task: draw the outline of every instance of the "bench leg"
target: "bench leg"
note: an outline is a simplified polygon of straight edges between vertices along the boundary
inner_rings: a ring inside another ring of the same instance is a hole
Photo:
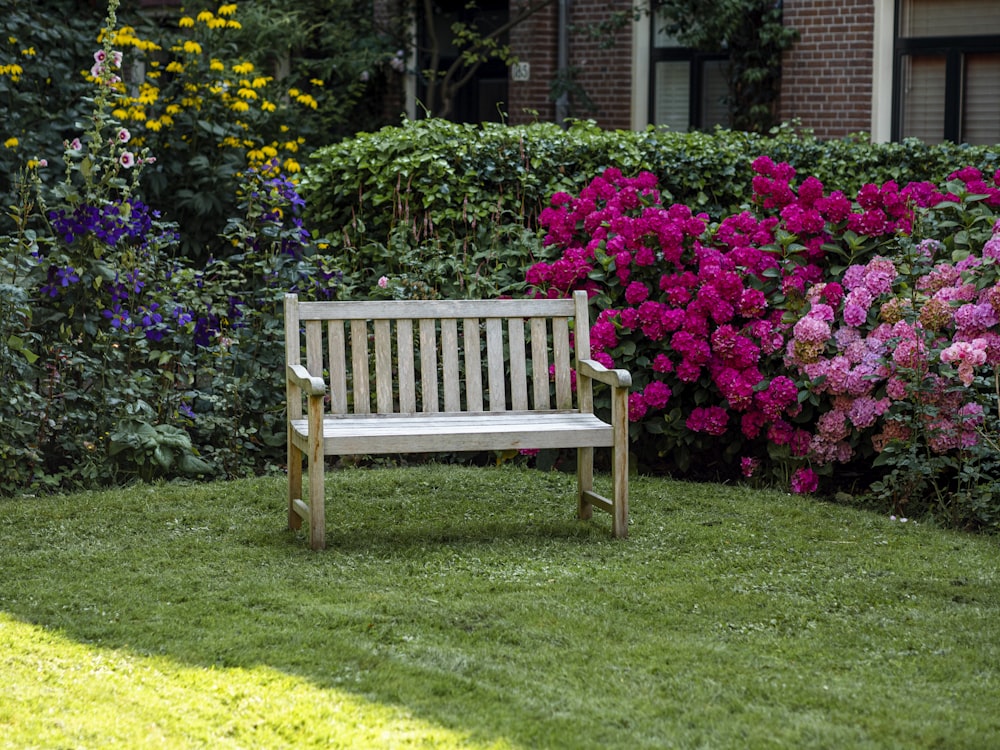
[[[612,388],[612,423],[613,437],[612,460],[612,535],[616,538],[625,538],[628,534],[629,508],[628,503],[629,442],[628,421],[628,388],[616,388]]]
[[[309,463],[309,491],[310,531],[310,547],[315,550],[323,549],[325,545],[325,519],[324,496],[324,458],[321,451],[318,456],[310,456]]]
[[[593,448],[578,448],[577,453],[578,504],[578,518],[582,520],[590,519],[593,514],[593,506],[586,498],[586,493],[593,490],[593,464],[594,452]]]
[[[626,538],[628,534],[628,523],[629,515],[628,500],[628,453],[627,449],[620,450],[616,448],[613,450],[612,465],[612,500],[613,504],[612,517],[612,535],[616,538]]]
[[[293,503],[296,499],[302,500],[302,452],[292,442],[290,429],[289,431],[287,446],[287,471],[288,485],[287,489],[288,497],[288,528],[295,530],[301,528],[302,520],[299,514],[295,511]]]

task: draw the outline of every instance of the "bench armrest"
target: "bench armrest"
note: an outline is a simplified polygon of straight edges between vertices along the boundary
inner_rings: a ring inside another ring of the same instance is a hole
[[[326,392],[326,385],[324,381],[321,377],[311,376],[307,369],[301,365],[294,364],[286,366],[287,379],[302,389],[307,396],[323,396]]]
[[[595,360],[589,359],[581,359],[578,363],[578,372],[582,375],[607,384],[613,387],[630,387],[632,382],[630,373],[626,370],[622,369],[610,369]]]

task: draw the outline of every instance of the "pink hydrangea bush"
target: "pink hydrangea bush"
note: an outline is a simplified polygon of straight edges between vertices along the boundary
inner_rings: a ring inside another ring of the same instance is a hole
[[[996,266],[1000,259],[1000,236],[993,225],[993,209],[1000,206],[1000,169],[989,179],[973,168],[952,172],[943,188],[927,183],[865,185],[853,199],[809,176],[795,187],[795,169],[762,156],[754,162],[753,207],[715,222],[684,205],[666,203],[651,173],[629,178],[610,168],[574,197],[560,192],[541,215],[547,243],[562,251],[557,261],[533,265],[526,277],[539,295],[562,296],[574,289],[588,289],[598,309],[592,336],[593,356],[607,365],[629,367],[636,382],[629,402],[633,444],[643,460],[686,472],[696,458],[700,466],[730,464],[745,477],[758,475],[767,464],[777,467],[795,491],[815,491],[820,475],[831,476],[834,465],[870,462],[890,447],[924,434],[929,449],[943,452],[967,449],[983,424],[982,393],[967,391],[980,375],[1000,363]]]

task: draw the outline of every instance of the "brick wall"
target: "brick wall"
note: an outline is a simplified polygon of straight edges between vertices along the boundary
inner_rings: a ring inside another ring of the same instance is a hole
[[[874,17],[874,0],[784,0],[784,24],[799,31],[800,39],[784,56],[779,116],[780,121],[800,120],[802,125],[813,129],[819,138],[838,138],[854,132],[869,131],[871,127]]]
[[[615,35],[614,44],[606,49],[601,46],[602,39],[590,37],[583,29],[594,27],[616,10],[626,11],[633,6],[631,0],[571,0],[569,51],[570,65],[577,68],[578,79],[597,108],[596,112],[587,111],[578,104],[572,106],[569,116],[596,120],[601,127],[612,129],[629,129],[631,121],[632,30],[630,23]],[[558,31],[558,3],[553,2],[552,7],[532,17],[511,32],[511,44],[520,60],[531,64],[531,80],[527,83],[510,81],[510,122],[514,124],[532,121],[535,117],[528,110],[536,110],[540,120],[554,120],[556,107],[549,99],[549,84],[557,71]]]
[[[511,124],[520,124],[536,120],[551,121],[555,119],[555,103],[549,100],[549,82],[555,77],[558,64],[558,2],[552,2],[549,6],[512,29],[510,33],[510,44],[519,61],[530,65],[530,77],[528,81],[508,81],[508,112]],[[511,13],[512,18],[518,12],[512,2]]]

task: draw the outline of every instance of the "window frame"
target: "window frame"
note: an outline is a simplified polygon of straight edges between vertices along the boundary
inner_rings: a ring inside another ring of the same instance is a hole
[[[685,62],[689,63],[688,88],[688,118],[687,131],[708,129],[703,123],[704,110],[703,99],[706,63],[725,62],[729,60],[729,52],[706,52],[688,47],[668,47],[656,45],[657,33],[657,19],[653,18],[649,31],[650,48],[647,99],[648,122],[658,127],[663,127],[656,120],[656,65],[662,62]]]
[[[980,35],[976,36],[962,35],[907,37],[902,36],[901,21],[904,0],[895,0],[895,9],[893,23],[893,51],[891,139],[899,142],[903,137],[903,113],[905,108],[903,84],[905,57],[945,57],[944,127],[941,140],[962,143],[965,87],[964,82],[964,57],[970,54],[1000,54],[1000,34]]]

